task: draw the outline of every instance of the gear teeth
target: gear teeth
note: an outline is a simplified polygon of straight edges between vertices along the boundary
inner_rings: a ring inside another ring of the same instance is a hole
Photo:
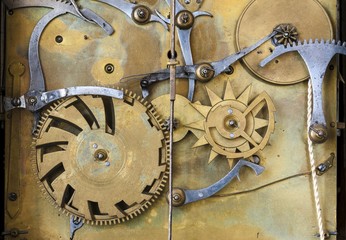
[[[40,190],[45,198],[56,208],[61,212],[69,216],[73,216],[74,219],[78,219],[84,223],[91,225],[104,225],[117,224],[122,223],[135,217],[143,212],[150,207],[154,201],[158,198],[164,189],[167,182],[169,166],[168,167],[169,159],[168,155],[170,151],[169,146],[169,137],[166,131],[162,130],[163,134],[163,146],[165,153],[165,161],[166,167],[161,177],[159,185],[153,195],[150,199],[145,201],[141,207],[134,212],[125,217],[121,218],[115,218],[107,220],[92,220],[86,219],[82,216],[76,215],[63,208],[57,204],[55,199],[47,192],[46,188],[42,182],[38,178],[38,174],[36,158],[36,147],[38,139],[44,125],[52,112],[58,111],[56,110],[70,98],[66,99],[56,101],[50,105],[42,115],[38,123],[37,130],[33,137],[31,156],[32,156],[32,168],[33,172],[38,180],[37,181]],[[126,96],[138,101],[139,102],[148,109],[152,116],[153,123],[160,131],[163,126],[163,121],[158,114],[152,104],[151,104],[140,96],[133,92],[128,90],[121,89]]]
[[[337,43],[338,46],[342,46],[342,42],[339,40]]]

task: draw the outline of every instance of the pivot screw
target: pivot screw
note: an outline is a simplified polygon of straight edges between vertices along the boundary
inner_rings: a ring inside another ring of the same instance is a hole
[[[63,41],[63,37],[61,35],[57,35],[55,38],[56,43],[62,43]]]
[[[18,198],[17,194],[14,192],[10,192],[12,193],[9,193],[8,199],[11,201],[16,201]]]
[[[194,18],[193,14],[189,11],[185,10],[181,10],[177,15],[176,22],[177,22],[177,26],[181,29],[189,29],[193,26],[194,22]]]
[[[34,96],[32,96],[28,98],[28,100],[29,104],[34,105],[37,103],[37,98]]]
[[[21,105],[21,101],[20,98],[16,98],[18,97],[14,98],[13,98],[11,102],[13,106],[17,107]]]
[[[137,6],[133,11],[132,13],[132,17],[134,21],[138,24],[143,24],[147,23],[150,19],[150,11],[147,7],[143,6]]]
[[[110,74],[114,72],[114,68],[115,69],[113,64],[109,63],[105,65],[104,69],[106,73]]]

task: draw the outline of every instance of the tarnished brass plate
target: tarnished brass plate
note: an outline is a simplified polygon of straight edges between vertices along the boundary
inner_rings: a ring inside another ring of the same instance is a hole
[[[280,0],[276,1],[268,0],[253,0],[244,10],[238,21],[236,32],[236,41],[238,50],[251,45],[258,39],[262,38],[280,24],[287,23],[296,27],[298,34],[298,40],[311,39],[333,39],[333,33],[332,26],[327,13],[319,2],[315,0],[308,0],[304,1],[298,0]],[[278,84],[291,84],[306,80],[309,76],[304,63],[300,56],[296,53],[290,53],[277,59],[263,68],[259,67],[259,62],[269,55],[276,45],[269,41],[247,56],[243,60],[248,69],[257,76],[267,81]]]

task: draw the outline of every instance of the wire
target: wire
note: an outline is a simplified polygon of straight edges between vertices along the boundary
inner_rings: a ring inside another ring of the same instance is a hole
[[[216,194],[211,197],[228,197],[241,194],[244,194],[256,191],[264,188],[275,184],[278,183],[294,178],[302,176],[311,175],[311,171],[307,171],[309,172],[305,172],[296,174],[283,178],[268,183],[254,188],[241,191],[230,193],[220,194]]]

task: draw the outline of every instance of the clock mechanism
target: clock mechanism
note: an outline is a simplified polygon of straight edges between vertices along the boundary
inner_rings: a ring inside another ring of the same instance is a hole
[[[346,43],[334,40],[338,36],[335,28],[337,17],[336,1],[324,0],[289,1],[277,0],[216,1],[206,0],[151,0],[139,1],[117,0],[32,0],[2,0],[2,29],[5,33],[4,76],[5,94],[3,101],[5,116],[5,194],[5,238],[42,239],[164,239],[229,239],[229,231],[237,239],[336,239],[337,187],[335,159],[337,155],[337,97],[338,75],[335,55],[346,55]]]

